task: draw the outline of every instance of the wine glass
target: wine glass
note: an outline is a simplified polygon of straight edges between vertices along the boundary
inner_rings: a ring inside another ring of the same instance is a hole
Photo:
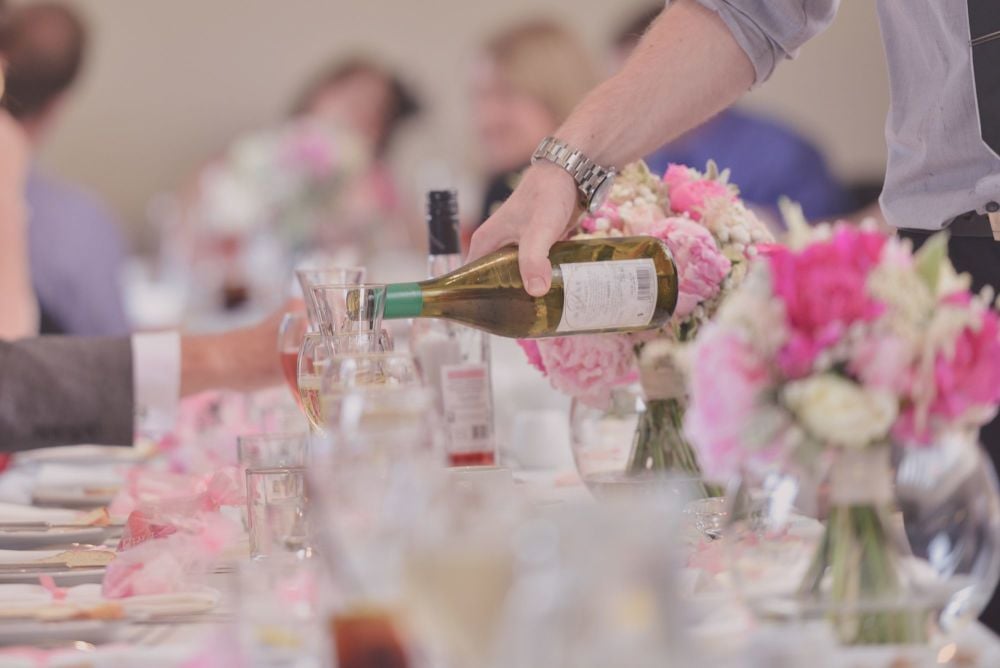
[[[356,424],[393,423],[404,419],[425,418],[434,414],[434,404],[426,406],[420,403],[423,398],[421,382],[414,359],[409,354],[398,352],[370,352],[372,353],[334,355],[323,370],[321,388],[322,415],[328,424],[344,429]]]
[[[309,332],[305,335],[297,358],[296,371],[296,380],[301,407],[314,430],[322,432],[325,422],[321,412],[322,408],[321,395],[323,373],[333,354],[330,345],[322,334],[315,332]]]
[[[319,322],[312,290],[319,285],[348,285],[364,283],[367,270],[363,267],[340,267],[327,265],[329,266],[306,267],[297,269],[295,273],[305,299],[310,321],[317,326]]]
[[[299,353],[302,347],[306,333],[309,331],[310,323],[307,314],[299,311],[285,313],[279,326],[277,347],[284,376],[298,404],[301,405],[297,381],[297,369]]]

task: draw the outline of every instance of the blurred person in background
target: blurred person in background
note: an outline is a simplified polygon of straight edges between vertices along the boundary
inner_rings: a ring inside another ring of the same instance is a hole
[[[175,249],[181,264],[195,283],[206,288],[189,308],[199,318],[227,317],[221,312],[267,309],[276,305],[275,286],[283,285],[293,265],[309,254],[320,254],[335,263],[345,265],[369,264],[381,253],[399,250],[413,254],[425,248],[425,233],[416,214],[407,210],[388,163],[400,127],[419,110],[416,99],[393,71],[371,59],[354,57],[335,61],[311,78],[294,100],[287,118],[235,137],[222,152],[201,165],[178,195],[179,213],[166,231],[163,247]]]
[[[37,333],[38,323],[38,310],[31,284],[27,248],[26,212],[23,199],[24,183],[27,171],[22,167],[28,163],[30,150],[23,132],[18,124],[0,108],[0,340],[15,339],[31,336]],[[3,70],[0,66],[0,100],[3,96]]]
[[[309,119],[350,128],[365,140],[370,150],[372,161],[367,172],[352,193],[353,201],[348,204],[362,208],[362,214],[375,215],[392,223],[388,231],[397,243],[422,248],[425,232],[417,217],[405,209],[401,193],[390,166],[390,154],[401,127],[419,113],[420,107],[416,97],[400,76],[376,60],[362,56],[335,59],[309,80],[294,102],[291,115],[293,119]]]
[[[101,337],[55,336],[29,337],[34,324],[34,298],[29,289],[26,209],[23,186],[30,168],[29,137],[25,129],[0,107],[0,400],[0,453],[33,448],[80,443],[131,445],[136,430],[156,433],[171,430],[180,397],[212,389],[249,390],[281,383],[281,370],[275,348],[280,312],[251,327],[219,334],[191,336],[170,332]],[[4,73],[0,67],[0,102],[4,93]],[[293,302],[286,306],[297,310],[303,305]]]
[[[598,81],[597,70],[586,48],[571,31],[557,23],[545,20],[535,20],[510,27],[487,40],[474,64],[471,87],[474,121],[484,168],[488,174],[482,208],[476,226],[482,223],[512,192],[522,171],[528,166],[532,153],[541,139],[554,131],[583,97]]]
[[[119,223],[99,198],[75,185],[59,180],[33,163],[24,185],[28,216],[27,232],[32,284],[40,306],[40,332],[82,335],[121,335],[130,331],[122,303],[120,276],[126,246]],[[33,159],[59,122],[84,61],[88,34],[82,21],[72,10],[58,3],[48,2],[11,7],[0,19],[0,59],[6,64],[6,94],[3,105],[23,130]]]
[[[663,174],[670,163],[685,164],[702,170],[710,159],[715,161],[721,169],[730,169],[732,182],[737,183],[743,198],[771,220],[778,220],[777,202],[783,195],[801,204],[806,217],[811,220],[827,220],[841,216],[869,203],[856,201],[849,191],[832,175],[819,148],[789,126],[779,121],[730,106],[706,122],[670,142],[644,159],[653,171]],[[651,24],[663,12],[663,3],[657,3],[633,18],[616,34],[613,45],[616,71],[623,65]]]

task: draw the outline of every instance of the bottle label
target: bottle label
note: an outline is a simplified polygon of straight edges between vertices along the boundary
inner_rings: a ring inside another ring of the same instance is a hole
[[[489,375],[487,365],[480,363],[441,365],[441,394],[443,414],[449,438],[449,453],[458,453],[492,451],[493,447],[492,422],[492,407]]]
[[[564,299],[562,315],[557,332],[569,332],[618,328],[643,328],[652,320],[658,295],[658,285],[654,260],[648,258],[641,259],[560,264],[564,290]]]

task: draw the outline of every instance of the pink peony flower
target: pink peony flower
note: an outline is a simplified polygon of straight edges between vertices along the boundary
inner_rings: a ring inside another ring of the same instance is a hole
[[[527,339],[520,339],[516,341],[527,357],[530,364],[543,374],[547,373],[542,359],[537,340]]]
[[[912,366],[916,352],[904,341],[893,335],[874,335],[858,343],[852,359],[848,362],[848,371],[865,386],[877,389],[890,391],[899,394],[907,393],[913,382]]]
[[[671,209],[676,212],[689,214],[696,221],[701,219],[703,208],[708,200],[716,198],[726,198],[732,201],[736,201],[737,197],[727,185],[716,180],[703,177],[693,170],[683,165],[670,164],[663,178],[668,187]]]
[[[542,364],[553,387],[574,397],[588,405],[600,408],[607,405],[612,387],[637,379],[637,372],[632,344],[626,335],[589,335],[585,336],[559,337],[539,340],[537,344]]]
[[[811,244],[799,252],[784,248],[772,248],[765,256],[770,268],[774,293],[783,303],[790,332],[789,342],[779,353],[779,365],[790,378],[799,378],[809,373],[817,355],[825,349],[838,342],[853,323],[870,321],[882,313],[884,306],[869,295],[866,286],[869,273],[878,262],[886,238],[882,234],[844,225],[836,228],[831,239]]]
[[[619,212],[618,206],[614,203],[610,201],[606,201],[595,214],[586,216],[580,221],[580,226],[583,231],[589,234],[600,232],[606,233],[611,229],[621,229],[623,225]]]
[[[722,283],[729,274],[732,264],[722,253],[712,234],[704,227],[683,216],[658,220],[642,233],[657,237],[664,241],[670,249],[677,267],[679,278],[679,292],[677,304],[673,316],[676,320],[682,320],[691,314],[700,303],[712,299],[719,293]]]
[[[754,454],[748,438],[753,433],[753,423],[766,399],[765,392],[771,387],[772,379],[765,362],[740,335],[711,325],[703,330],[694,350],[693,369],[690,385],[690,402],[685,418],[685,432],[698,450],[699,462],[708,478],[724,479],[740,471],[744,462]]]
[[[930,408],[931,414],[951,419],[966,415],[970,408],[995,405],[1000,399],[1000,319],[995,311],[984,311],[982,325],[977,329],[965,328],[955,341],[953,354],[939,353],[934,364],[934,374],[936,389],[936,397]]]

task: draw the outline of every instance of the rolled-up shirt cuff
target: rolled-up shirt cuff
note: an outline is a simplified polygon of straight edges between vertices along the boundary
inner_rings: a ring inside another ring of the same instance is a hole
[[[133,334],[132,339],[134,402],[137,434],[156,437],[172,430],[175,425],[180,397],[181,365],[181,345],[179,333],[175,332]]]

